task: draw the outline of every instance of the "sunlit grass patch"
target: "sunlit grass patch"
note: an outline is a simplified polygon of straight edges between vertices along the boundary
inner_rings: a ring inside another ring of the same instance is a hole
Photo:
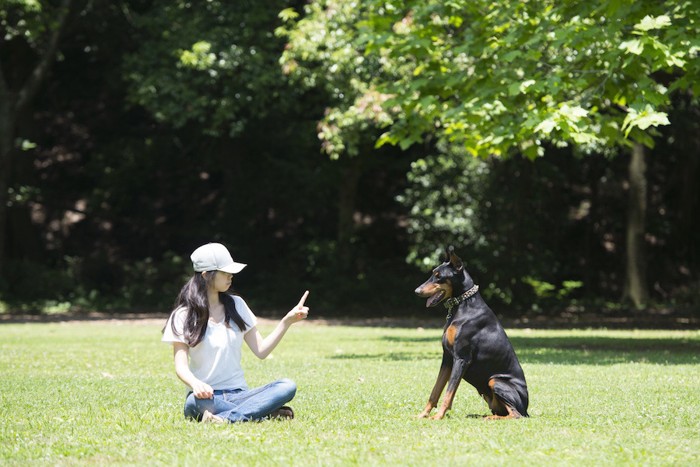
[[[700,461],[699,421],[700,392],[700,331],[576,331],[508,330],[526,374],[530,391],[530,419],[495,422],[484,421],[488,409],[472,387],[463,381],[448,417],[441,421],[415,419],[425,403],[437,375],[440,359],[440,329],[299,325],[291,329],[271,358],[261,362],[246,351],[243,362],[250,385],[259,385],[284,376],[296,380],[299,390],[292,404],[298,417],[292,421],[213,426],[187,422],[182,415],[184,388],[174,374],[171,349],[160,341],[160,323],[98,321],[92,323],[0,324],[0,464],[129,464],[342,465],[527,464],[618,464],[697,465]]]

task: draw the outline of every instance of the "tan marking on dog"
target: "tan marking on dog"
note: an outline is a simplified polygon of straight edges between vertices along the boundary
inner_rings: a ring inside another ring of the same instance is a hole
[[[440,288],[438,284],[428,284],[421,288],[420,292],[429,296],[432,295],[437,292]]]
[[[457,327],[453,325],[450,325],[447,329],[445,333],[446,338],[447,342],[450,346],[453,346],[457,332]]]
[[[446,298],[450,298],[453,296],[453,292],[451,283],[447,282],[448,283],[442,284],[442,288],[445,292],[446,294]]]

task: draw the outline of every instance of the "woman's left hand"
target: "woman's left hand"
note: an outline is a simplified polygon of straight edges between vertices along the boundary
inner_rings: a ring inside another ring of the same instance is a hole
[[[304,304],[309,294],[308,289],[303,295],[299,302],[293,309],[288,312],[284,319],[290,324],[293,324],[297,322],[307,318],[309,310]]]

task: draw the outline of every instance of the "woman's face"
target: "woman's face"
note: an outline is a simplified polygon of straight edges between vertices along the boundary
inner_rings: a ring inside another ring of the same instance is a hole
[[[228,291],[231,285],[232,281],[233,274],[220,271],[216,271],[214,274],[214,279],[209,286],[218,292],[224,292]]]

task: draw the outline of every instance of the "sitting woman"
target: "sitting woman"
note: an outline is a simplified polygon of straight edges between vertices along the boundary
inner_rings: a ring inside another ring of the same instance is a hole
[[[241,297],[227,293],[231,286],[233,274],[240,272],[246,265],[234,261],[226,247],[218,243],[209,243],[196,249],[191,256],[195,274],[181,289],[174,309],[164,327],[162,341],[173,344],[175,370],[177,375],[190,389],[184,405],[184,416],[201,421],[221,423],[256,420],[276,417],[293,418],[294,412],[286,405],[296,394],[296,384],[288,379],[281,379],[254,389],[248,389],[241,366],[241,350],[243,340],[258,358],[265,359],[278,344],[291,325],[307,317],[309,309],[304,304],[309,292],[305,292],[298,304],[285,315],[273,331],[264,339],[256,327],[256,317]]]

